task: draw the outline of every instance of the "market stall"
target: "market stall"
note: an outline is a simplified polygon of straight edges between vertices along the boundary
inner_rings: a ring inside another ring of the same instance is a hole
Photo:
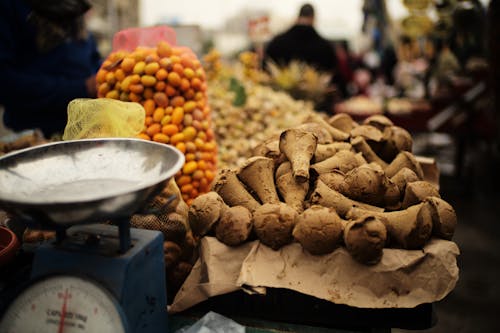
[[[0,332],[27,325],[71,332],[74,327],[89,331],[132,332],[173,332],[213,310],[248,327],[248,331],[283,330],[318,332],[353,331],[389,331],[393,328],[426,329],[436,324],[434,305],[452,292],[460,274],[456,263],[460,250],[453,237],[458,220],[454,209],[439,192],[439,173],[434,160],[412,154],[414,125],[434,123],[441,126],[440,112],[426,100],[391,99],[382,104],[361,96],[337,105],[335,115],[314,111],[314,93],[329,94],[329,79],[312,69],[295,64],[300,78],[293,90],[307,100],[292,97],[278,88],[282,71],[276,67],[273,74],[262,71],[252,52],[244,52],[233,65],[225,67],[215,50],[201,60],[188,48],[176,45],[175,36],[167,27],[125,30],[116,35],[114,48],[97,73],[98,100],[72,100],[63,141],[47,143],[35,133],[10,138],[1,146],[6,155],[0,158],[0,200],[2,229],[10,230],[2,256]],[[463,98],[482,93],[468,90]]]

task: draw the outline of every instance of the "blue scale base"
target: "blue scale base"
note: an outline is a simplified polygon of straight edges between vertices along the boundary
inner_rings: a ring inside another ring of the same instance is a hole
[[[110,291],[120,305],[127,321],[130,332],[150,333],[155,332],[167,332],[167,316],[166,311],[167,305],[163,248],[163,235],[159,232],[155,231],[131,228],[131,241],[132,247],[125,253],[119,253],[119,246],[118,227],[109,225],[95,224],[96,225],[75,226],[67,230],[68,236],[59,244],[46,244],[37,249],[32,268],[31,279],[38,279],[50,275],[62,274],[82,276],[93,280],[99,283]]]

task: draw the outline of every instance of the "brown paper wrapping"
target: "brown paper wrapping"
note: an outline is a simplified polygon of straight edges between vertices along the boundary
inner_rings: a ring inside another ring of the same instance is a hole
[[[313,256],[303,250],[300,244],[294,243],[275,251],[257,241],[247,243],[239,247],[228,247],[212,237],[204,237],[200,244],[200,257],[169,309],[170,313],[180,312],[211,297],[242,289],[261,293],[266,290],[261,287],[285,288],[339,304],[362,308],[411,308],[424,303],[429,303],[441,300],[453,289],[458,279],[458,269],[456,261],[459,251],[457,245],[450,241],[433,239],[421,250],[385,249],[381,262],[373,266],[366,266],[354,261],[344,248],[339,248],[332,253],[321,256]]]
[[[200,241],[199,248],[199,258],[193,267],[191,272],[176,295],[172,304],[167,308],[170,313],[182,311],[211,297],[228,293],[240,289],[236,283],[244,261],[251,249],[257,245],[258,241],[245,243],[238,247],[230,247],[220,242],[215,237],[205,237]]]

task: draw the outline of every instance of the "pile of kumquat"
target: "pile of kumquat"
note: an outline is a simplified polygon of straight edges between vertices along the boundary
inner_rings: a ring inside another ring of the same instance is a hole
[[[181,191],[183,199],[189,204],[200,194],[208,192],[216,172],[217,148],[211,121],[211,111],[207,101],[207,85],[204,69],[194,53],[187,47],[173,46],[162,40],[154,48],[140,47],[131,52],[123,51],[112,52],[103,63],[96,76],[98,96],[126,101],[139,103],[144,107],[146,115],[143,131],[139,134],[139,138],[172,145],[185,154],[186,163],[176,176],[176,181]]]

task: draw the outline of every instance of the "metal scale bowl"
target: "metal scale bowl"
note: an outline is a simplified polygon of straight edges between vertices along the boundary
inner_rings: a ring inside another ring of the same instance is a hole
[[[0,206],[32,227],[57,230],[57,241],[40,246],[35,253],[31,276],[34,283],[22,292],[5,313],[0,325],[0,333],[13,331],[34,332],[54,331],[54,326],[60,332],[85,332],[105,328],[105,322],[116,322],[120,324],[109,326],[110,332],[154,332],[166,330],[166,295],[163,259],[163,236],[160,232],[130,228],[129,220],[132,215],[142,210],[146,203],[163,189],[184,163],[184,155],[172,146],[135,139],[108,138],[58,142],[29,148],[3,156],[0,160]],[[118,225],[98,224],[109,220]],[[27,325],[26,320],[31,322],[31,327],[15,325]]]

